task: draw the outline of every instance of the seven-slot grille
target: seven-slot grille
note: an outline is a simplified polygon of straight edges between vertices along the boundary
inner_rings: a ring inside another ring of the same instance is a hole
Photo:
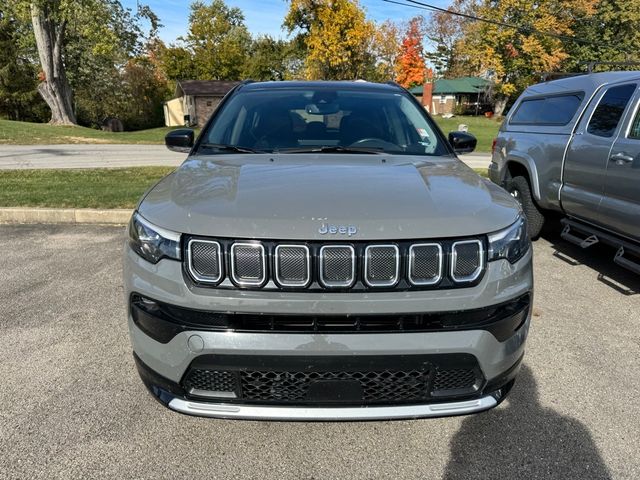
[[[243,288],[292,289],[394,289],[445,288],[468,285],[479,280],[485,268],[485,251],[483,241],[478,239],[456,241],[379,243],[365,244],[358,242],[351,244],[294,243],[219,240],[189,238],[186,244],[186,269],[196,282],[226,288],[235,286]]]

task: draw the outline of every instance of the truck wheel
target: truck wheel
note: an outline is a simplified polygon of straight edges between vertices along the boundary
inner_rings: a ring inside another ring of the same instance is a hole
[[[524,176],[517,176],[507,181],[506,188],[509,193],[519,202],[526,216],[528,225],[528,231],[531,238],[534,239],[538,237],[545,222],[545,218],[542,212],[535,203],[532,196],[528,181]]]

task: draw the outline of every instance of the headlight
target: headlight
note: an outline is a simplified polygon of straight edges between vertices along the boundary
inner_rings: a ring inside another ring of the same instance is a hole
[[[150,262],[155,264],[162,258],[167,258],[180,260],[180,234],[153,225],[143,218],[136,212],[132,217],[128,228],[129,234],[129,244],[134,251],[143,258]]]
[[[501,231],[489,235],[489,261],[497,260],[502,258],[507,259],[510,263],[514,263],[523,257],[530,247],[531,243],[527,231],[527,225],[524,217],[520,217],[513,225]]]

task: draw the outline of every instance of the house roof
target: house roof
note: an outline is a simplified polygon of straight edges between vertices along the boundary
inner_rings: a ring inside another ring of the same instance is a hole
[[[181,80],[177,82],[176,91],[176,98],[184,95],[195,96],[223,96],[227,93],[234,87],[240,83],[236,81],[201,80],[200,80]]]
[[[450,79],[437,79],[434,83],[433,94],[452,94],[477,93],[482,91],[490,81],[477,77],[460,77],[462,78]],[[409,89],[410,93],[417,95],[423,95],[423,86],[419,85]]]
[[[450,79],[441,79],[436,81],[434,86],[433,93],[436,94],[452,94],[475,93],[481,92],[490,82],[490,81],[477,77],[460,77],[462,78]]]

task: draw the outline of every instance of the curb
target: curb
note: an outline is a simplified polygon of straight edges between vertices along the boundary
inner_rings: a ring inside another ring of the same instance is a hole
[[[130,209],[67,209],[45,208],[13,207],[4,207],[0,209],[0,223],[25,224],[36,224],[40,223],[49,224],[91,224],[124,225],[128,223],[134,210]]]

